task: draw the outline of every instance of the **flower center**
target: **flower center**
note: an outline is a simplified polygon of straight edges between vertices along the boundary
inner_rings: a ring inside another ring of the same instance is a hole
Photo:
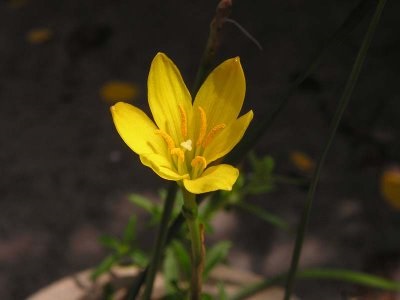
[[[165,131],[159,129],[155,130],[156,134],[162,137],[166,144],[173,163],[177,171],[181,174],[190,172],[192,179],[199,177],[206,168],[208,163],[206,159],[203,155],[204,150],[227,125],[221,122],[210,129],[208,129],[209,124],[208,124],[206,112],[201,106],[197,106],[200,121],[197,139],[195,145],[193,145],[193,140],[187,137],[189,136],[188,127],[188,120],[186,112],[182,105],[179,105],[181,137],[183,140],[182,142],[176,141]],[[190,135],[195,134],[195,130],[191,129]],[[178,143],[179,147],[176,147],[176,143]]]

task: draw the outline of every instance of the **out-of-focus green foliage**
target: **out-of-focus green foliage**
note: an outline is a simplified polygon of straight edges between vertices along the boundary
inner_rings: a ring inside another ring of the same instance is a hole
[[[94,270],[91,275],[92,279],[95,280],[99,276],[104,273],[109,271],[114,265],[126,265],[133,264],[138,266],[143,267],[147,264],[149,259],[147,254],[139,248],[136,244],[136,218],[133,214],[129,220],[127,225],[124,230],[122,238],[115,237],[107,235],[104,235],[99,238],[99,242],[106,248],[111,252]]]

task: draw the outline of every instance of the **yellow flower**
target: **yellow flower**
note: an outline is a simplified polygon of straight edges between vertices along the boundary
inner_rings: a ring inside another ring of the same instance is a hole
[[[225,164],[209,165],[228,153],[240,141],[253,117],[252,110],[238,118],[245,97],[245,79],[239,58],[234,58],[227,60],[213,70],[201,87],[192,105],[191,96],[175,64],[164,53],[157,53],[151,65],[148,80],[148,101],[155,123],[140,109],[127,103],[120,102],[111,107],[114,123],[118,132],[127,145],[140,156],[141,162],[147,166],[164,179],[176,181],[190,192],[196,194],[219,190],[231,190],[240,172],[231,165]]]
[[[298,151],[292,151],[290,154],[290,159],[295,166],[301,171],[306,173],[310,173],[314,170],[315,166],[315,163],[310,156],[309,156],[305,153]]]
[[[129,102],[137,97],[139,93],[139,89],[138,86],[132,83],[121,81],[114,80],[105,83],[100,90],[100,95],[104,101],[109,103],[114,104],[119,101],[123,100]]]
[[[381,192],[385,200],[395,209],[400,210],[400,169],[395,167],[384,170],[381,179]]]
[[[42,44],[48,41],[52,38],[53,33],[51,29],[43,27],[44,28],[35,28],[29,31],[26,36],[27,41],[32,44]]]

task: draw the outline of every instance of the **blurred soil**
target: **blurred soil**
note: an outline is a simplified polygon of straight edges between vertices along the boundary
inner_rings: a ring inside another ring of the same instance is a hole
[[[151,60],[158,51],[166,52],[179,67],[188,85],[192,84],[207,37],[208,27],[216,6],[217,1],[139,1],[105,0],[79,1],[12,0],[0,2],[0,170],[0,299],[21,299],[58,278],[93,266],[106,254],[96,240],[102,233],[119,234],[132,213],[138,213],[139,219],[139,238],[145,249],[150,249],[155,235],[147,232],[144,213],[126,200],[130,192],[145,194],[156,199],[156,190],[166,185],[141,163],[116,134],[109,112],[109,104],[100,99],[99,92],[104,83],[114,80],[131,82],[140,87],[140,95],[135,104],[147,109],[146,80]],[[399,2],[389,0],[343,124],[331,149],[320,183],[304,248],[302,266],[326,266],[368,271],[399,280],[400,212],[393,209],[381,198],[379,186],[380,177],[385,167],[400,163],[400,90],[399,55],[400,43]],[[252,1],[236,0],[231,16],[252,34],[263,46],[262,52],[232,24],[226,24],[218,61],[239,55],[246,74],[247,93],[244,111],[253,108],[256,122],[274,109],[297,75],[303,71],[359,1],[353,0],[318,0]],[[339,48],[331,51],[316,72],[292,95],[288,104],[258,144],[256,151],[259,155],[269,154],[275,158],[278,173],[287,176],[301,175],[289,160],[291,151],[302,151],[316,160],[327,137],[328,127],[367,24],[367,17]],[[220,213],[215,221],[216,231],[208,242],[221,238],[235,241],[230,256],[230,264],[268,276],[287,269],[293,237],[244,212]],[[303,188],[281,184],[266,196],[248,200],[296,224],[307,194]],[[296,292],[302,299],[341,299],[366,293],[349,284],[307,281],[297,285]],[[26,35],[35,28],[48,29],[30,38]]]

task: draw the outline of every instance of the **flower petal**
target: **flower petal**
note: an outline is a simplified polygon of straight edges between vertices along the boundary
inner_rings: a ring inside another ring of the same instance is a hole
[[[152,120],[140,109],[132,105],[123,102],[119,102],[111,107],[111,111],[114,123],[117,130],[124,142],[137,154],[148,153],[166,153],[166,146],[162,138],[155,134],[156,126]]]
[[[195,108],[199,106],[203,108],[207,116],[208,130],[221,123],[228,125],[235,120],[236,120],[240,112],[244,100],[246,85],[243,70],[241,66],[239,56],[225,61],[212,71],[203,84],[197,94],[193,105]]]
[[[196,194],[204,193],[219,190],[231,190],[233,185],[236,181],[239,175],[239,170],[230,165],[224,164],[220,164],[222,165],[213,166],[206,169],[202,176],[194,180],[186,179],[183,180],[183,183],[186,189],[190,192]]]
[[[171,135],[176,144],[180,141],[179,137],[181,136],[181,114],[179,106],[183,107],[188,119],[190,119],[192,108],[191,101],[191,96],[184,82],[178,69],[172,61],[163,53],[158,53],[153,60],[150,69],[148,80],[148,97],[149,105],[155,121],[159,128]]]
[[[168,160],[165,156],[157,154],[151,153],[147,154],[141,154],[140,157],[141,162],[145,165],[149,167],[158,175],[163,179],[177,181],[189,177],[188,174],[183,175],[179,175],[178,173],[174,171],[172,166],[172,162]]]
[[[253,117],[253,111],[249,111],[249,112],[242,116],[229,126],[223,129],[205,149],[204,152],[204,156],[209,164],[211,162],[219,158],[224,156],[231,151],[236,144],[241,140]]]

